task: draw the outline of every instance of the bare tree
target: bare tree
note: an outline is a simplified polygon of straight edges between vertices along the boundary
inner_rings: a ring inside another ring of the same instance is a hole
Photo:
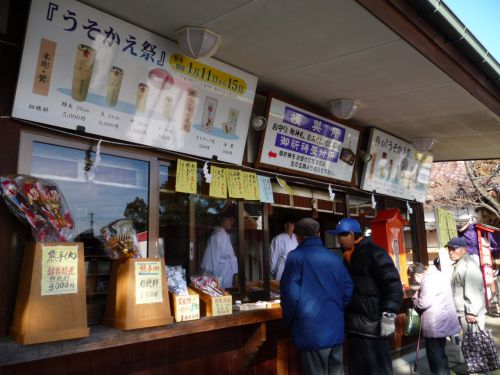
[[[425,202],[427,207],[441,206],[463,208],[468,207],[483,208],[495,216],[500,219],[500,160],[495,160],[465,161],[434,163],[431,172],[429,187]]]

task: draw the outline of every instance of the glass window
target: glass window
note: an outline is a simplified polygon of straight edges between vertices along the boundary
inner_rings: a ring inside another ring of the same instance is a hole
[[[236,203],[225,199],[216,199],[207,197],[209,185],[204,182],[202,169],[198,168],[197,175],[199,196],[175,192],[176,163],[161,162],[159,169],[160,178],[159,201],[159,245],[160,255],[164,254],[166,264],[172,266],[181,265],[186,271],[186,280],[189,284],[191,276],[206,273],[219,276],[225,289],[238,289],[238,263],[237,258],[238,250],[238,212]]]
[[[141,251],[146,257],[147,241],[148,213],[149,162],[106,154],[101,154],[101,162],[96,170],[94,179],[90,181],[87,177],[85,167],[89,165],[89,160],[95,160],[95,154],[88,151],[39,142],[33,142],[32,149],[31,174],[40,178],[49,179],[57,183],[69,206],[75,225],[75,236],[92,237],[99,234],[99,229],[117,219],[126,218],[131,218],[138,234],[142,233]]]
[[[375,217],[377,213],[376,209],[372,209],[372,203],[371,196],[349,196],[348,205],[348,210],[351,217],[359,221],[363,229],[367,229],[367,232],[365,234],[369,235],[371,232],[369,228],[370,227],[369,223]]]
[[[191,223],[194,227],[193,247],[195,251],[194,268],[196,272],[214,274],[221,278],[222,285],[225,289],[238,287],[238,282],[237,278],[238,270],[237,252],[238,246],[238,212],[236,203],[228,200],[210,198],[202,196],[192,196],[194,207],[194,215],[191,219]]]
[[[187,272],[189,277],[190,266],[189,261],[189,200],[187,194],[179,193],[175,193],[175,171],[170,164],[160,165],[160,186],[159,209],[159,239],[158,244],[160,256],[164,256],[166,265],[172,266],[179,265],[183,267]]]
[[[263,251],[264,233],[262,225],[263,221],[263,205],[259,202],[246,202],[244,205],[244,240],[245,268],[247,295],[250,300],[262,300],[266,298],[263,286],[264,273],[263,268]]]

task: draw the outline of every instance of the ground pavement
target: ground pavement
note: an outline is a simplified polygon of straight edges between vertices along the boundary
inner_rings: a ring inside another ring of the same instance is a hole
[[[393,360],[394,375],[409,375],[414,374],[413,370],[413,366],[415,362],[415,351],[399,358]],[[500,317],[495,317],[486,315],[486,329],[492,329],[498,353],[500,353]],[[428,365],[427,359],[425,355],[425,347],[419,351],[419,357],[418,372],[415,374],[431,375]],[[450,361],[451,374],[459,375],[468,374],[465,364],[462,364]],[[492,375],[500,375],[500,370],[496,370],[489,373]]]

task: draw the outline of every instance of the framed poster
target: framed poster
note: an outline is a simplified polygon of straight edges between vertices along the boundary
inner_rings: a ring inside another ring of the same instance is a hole
[[[275,98],[271,98],[267,120],[267,126],[261,144],[257,165],[301,175],[309,175],[319,179],[330,181],[335,180],[352,183],[353,172],[358,146],[360,132],[345,126],[336,122]]]
[[[377,129],[372,129],[369,143],[368,152],[371,156],[370,161],[365,164],[361,185],[361,189],[411,200],[424,201],[427,191],[429,181],[433,158],[431,154],[419,152],[414,149],[411,144],[381,131]]]
[[[256,77],[213,59],[194,60],[182,55],[175,43],[73,0],[32,0],[13,112],[14,117],[75,130],[80,126],[88,133],[208,158],[217,155],[219,160],[241,165],[257,81]]]

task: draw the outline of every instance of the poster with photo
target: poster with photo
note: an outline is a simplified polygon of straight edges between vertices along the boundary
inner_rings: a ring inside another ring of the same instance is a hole
[[[88,133],[208,158],[217,155],[219,160],[238,164],[242,161],[257,81],[256,77],[211,58],[195,60],[181,54],[177,44],[159,36],[73,0],[32,0],[13,112],[13,117],[75,130],[79,127]]]
[[[401,198],[423,202],[425,198],[427,191],[433,159],[431,154],[416,151],[411,144],[381,131],[377,129],[372,129],[369,143],[368,152],[372,158],[365,165],[361,185],[361,189],[366,190]]]
[[[333,179],[351,183],[359,138],[359,131],[350,128],[336,122],[272,97],[268,115],[267,124],[258,163],[260,165],[275,167],[291,172],[298,172],[314,176],[321,179],[329,180]]]

